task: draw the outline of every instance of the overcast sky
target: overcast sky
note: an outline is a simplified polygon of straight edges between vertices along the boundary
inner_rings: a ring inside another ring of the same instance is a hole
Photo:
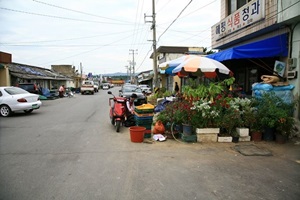
[[[78,69],[82,62],[83,72],[96,74],[122,72],[127,72],[126,68],[133,59],[133,49],[136,64],[135,71],[139,72],[153,69],[153,61],[149,58],[152,52],[152,36],[151,23],[145,23],[144,15],[148,16],[145,21],[152,21],[152,0],[0,0],[0,51],[11,53],[13,62],[48,68],[52,65],[64,64],[73,65]],[[158,41],[157,46],[182,46],[205,47],[211,48],[211,27],[220,21],[220,0],[155,0],[157,30],[156,35]]]

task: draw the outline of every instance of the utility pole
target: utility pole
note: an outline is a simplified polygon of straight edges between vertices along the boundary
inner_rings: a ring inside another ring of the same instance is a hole
[[[128,59],[129,65],[129,72],[130,82],[131,84],[132,78],[132,71],[131,73],[132,68],[132,66],[131,68],[132,62],[129,60]]]
[[[135,51],[139,51],[136,49],[137,50],[130,49],[128,50],[132,53],[128,53],[133,55],[132,62],[132,72],[133,70],[132,76],[133,74],[133,80],[135,84],[135,58],[134,60]]]
[[[153,41],[152,39],[153,45],[153,62],[154,80],[154,86],[156,89],[159,85],[158,84],[158,74],[157,63],[156,46],[156,28],[155,11],[155,0],[152,0],[152,16],[148,16],[144,15],[144,18],[148,17],[152,17],[152,21],[146,21],[145,19],[145,22],[149,22],[152,23],[151,30],[152,28],[153,34]]]
[[[80,61],[80,88],[82,85],[82,63]]]
[[[127,66],[124,67],[127,69],[127,73],[126,80],[128,80],[129,72],[129,67]]]

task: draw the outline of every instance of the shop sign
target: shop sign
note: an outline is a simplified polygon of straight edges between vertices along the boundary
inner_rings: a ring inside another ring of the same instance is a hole
[[[236,11],[216,24],[212,27],[212,37],[214,40],[218,40],[230,34],[248,26],[265,18],[265,0],[252,0]]]

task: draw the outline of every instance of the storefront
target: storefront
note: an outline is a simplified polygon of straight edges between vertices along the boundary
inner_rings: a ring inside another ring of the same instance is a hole
[[[272,75],[274,72],[274,68],[275,62],[286,59],[288,55],[288,34],[284,33],[276,36],[270,37],[265,39],[242,45],[226,49],[217,53],[206,56],[208,57],[221,62],[224,64],[233,72],[236,79],[236,83],[241,87],[242,87],[246,94],[251,94],[252,84],[256,82],[261,82],[260,76],[265,75]],[[284,81],[284,79],[281,80]]]

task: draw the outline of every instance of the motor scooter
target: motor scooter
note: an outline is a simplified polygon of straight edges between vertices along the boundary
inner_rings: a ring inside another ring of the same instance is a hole
[[[116,128],[116,132],[119,132],[120,130],[120,126],[124,124],[126,115],[126,103],[127,99],[124,97],[117,97],[113,95],[111,91],[106,92],[114,97],[110,98],[109,99],[109,103],[110,109],[109,114],[111,122]]]

